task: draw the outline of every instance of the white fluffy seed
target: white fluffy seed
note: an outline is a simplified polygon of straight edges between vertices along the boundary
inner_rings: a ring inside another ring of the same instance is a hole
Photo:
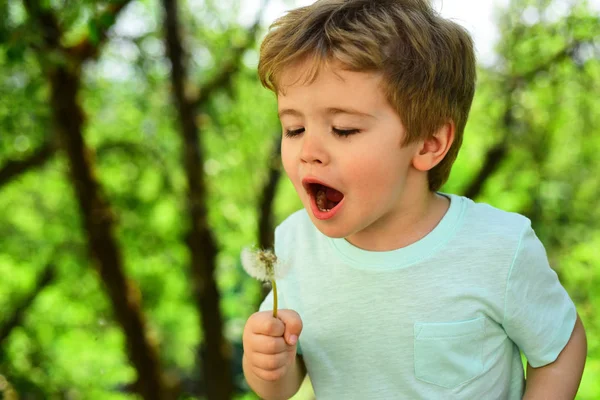
[[[272,251],[268,250],[252,250],[248,248],[244,248],[241,253],[241,260],[244,270],[251,276],[261,281],[268,282],[275,279],[279,279],[283,277],[287,271],[287,264],[280,262]]]

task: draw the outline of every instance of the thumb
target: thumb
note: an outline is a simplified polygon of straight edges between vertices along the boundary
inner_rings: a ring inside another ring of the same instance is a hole
[[[290,345],[296,345],[299,336],[303,328],[303,324],[301,319],[298,313],[292,310],[284,309],[278,311],[277,317],[283,322],[285,326],[284,337],[285,341]]]

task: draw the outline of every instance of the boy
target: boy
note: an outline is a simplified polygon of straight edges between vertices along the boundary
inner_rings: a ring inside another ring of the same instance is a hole
[[[270,297],[248,321],[244,330],[244,373],[251,388],[264,399],[287,399],[297,391],[307,371],[318,399],[565,399],[573,399],[580,381],[586,354],[585,333],[574,306],[549,265],[547,257],[527,218],[453,195],[439,193],[459,150],[475,87],[475,62],[471,38],[461,27],[436,15],[427,0],[323,0],[293,11],[276,21],[261,47],[259,74],[264,85],[276,93],[283,132],[282,163],[305,208],[289,217],[276,230],[275,254],[291,268],[279,282],[281,311],[276,319],[267,311],[272,303]],[[519,351],[528,358],[526,386]]]

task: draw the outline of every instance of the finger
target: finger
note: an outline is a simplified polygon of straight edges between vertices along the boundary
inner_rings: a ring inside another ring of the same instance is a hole
[[[252,325],[254,333],[276,337],[282,336],[285,331],[285,326],[281,320],[277,318],[273,318],[273,314],[267,311],[262,312],[254,314],[255,319]]]
[[[295,345],[301,333],[303,328],[303,324],[301,319],[298,313],[292,310],[287,310],[279,310],[278,314],[278,318],[284,323],[285,327],[284,333],[284,337],[286,341],[289,345]]]
[[[267,371],[274,371],[286,366],[289,362],[290,357],[288,353],[268,354],[254,353],[251,357],[251,362],[254,367]]]
[[[249,337],[249,346],[252,351],[257,353],[268,354],[274,354],[283,353],[289,350],[290,346],[286,343],[283,337],[273,337],[265,335],[256,334]]]
[[[251,327],[253,333],[258,334],[266,335],[274,337],[282,337],[285,331],[285,326],[283,322],[279,318],[274,318],[270,312],[261,312],[253,314],[252,319]]]
[[[284,376],[286,372],[286,368],[284,367],[277,369],[278,370],[269,371],[254,367],[252,367],[252,372],[258,377],[263,380],[268,381],[273,381],[271,382],[277,381]]]

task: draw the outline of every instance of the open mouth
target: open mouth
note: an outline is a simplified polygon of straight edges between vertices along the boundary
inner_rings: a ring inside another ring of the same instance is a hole
[[[318,211],[322,213],[329,213],[337,207],[344,198],[344,194],[335,189],[319,183],[311,182],[305,182],[304,185]]]

